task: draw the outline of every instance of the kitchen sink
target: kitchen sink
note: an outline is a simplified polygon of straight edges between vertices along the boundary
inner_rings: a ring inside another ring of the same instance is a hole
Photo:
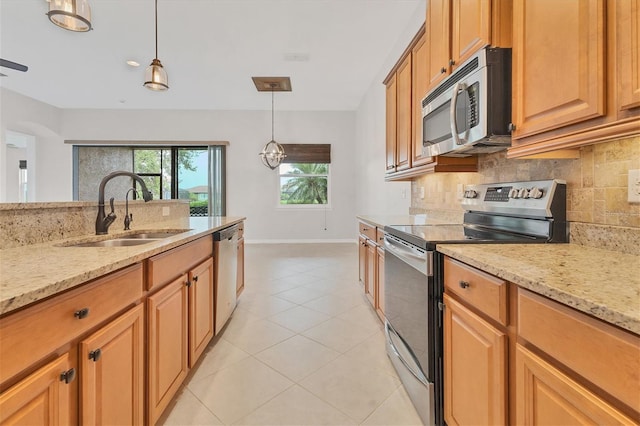
[[[166,238],[182,233],[190,231],[189,228],[185,230],[181,230],[173,231],[175,230],[159,231],[153,231],[146,232],[146,231],[129,235],[122,238],[131,239],[161,239]]]
[[[153,239],[149,238],[145,239],[139,239],[120,238],[108,240],[87,242],[68,245],[67,247],[118,247],[135,246],[149,243],[153,241],[157,241],[158,239]]]

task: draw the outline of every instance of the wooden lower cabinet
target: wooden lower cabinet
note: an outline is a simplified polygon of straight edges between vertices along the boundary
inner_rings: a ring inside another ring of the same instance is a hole
[[[213,337],[214,333],[214,275],[213,273],[214,265],[212,257],[189,272],[188,278],[189,286],[189,368],[193,367]]]
[[[365,285],[367,264],[366,262],[367,256],[367,249],[366,238],[361,235],[358,242],[359,244],[359,256],[358,254],[359,260],[359,280],[360,284]]]
[[[5,392],[0,395],[0,424],[33,425],[63,425],[70,424],[71,418],[71,406],[72,382],[73,378],[69,375],[67,381],[61,379],[61,373],[73,370],[69,355],[65,353],[28,376]]]
[[[374,308],[376,307],[376,296],[377,290],[376,286],[377,270],[377,261],[376,246],[374,242],[370,240],[366,240],[366,258],[365,289],[365,293]]]
[[[148,383],[147,394],[148,422],[154,425],[180,387],[188,372],[188,289],[186,285],[187,276],[184,275],[175,280],[156,293],[148,297],[147,316],[148,344]]]
[[[80,401],[80,415],[81,423],[87,425],[144,425],[144,305],[140,304],[109,323],[80,343],[81,390]]]
[[[611,425],[615,424],[630,425],[637,422],[623,414],[596,395],[521,345],[516,344],[516,410],[517,424],[524,425],[544,424],[549,425],[579,425],[590,424]]]
[[[243,291],[245,282],[244,277],[244,255],[245,251],[244,238],[240,237],[238,240],[237,247],[238,251],[237,264],[237,280],[236,295],[238,298]]]
[[[385,320],[384,309],[384,305],[385,301],[384,296],[384,256],[385,252],[383,248],[378,247],[376,251],[377,257],[377,294],[376,311],[381,320],[383,321]]]
[[[507,425],[507,407],[508,367],[507,362],[508,340],[507,335],[453,299],[445,293],[444,298],[445,309],[444,322],[444,417],[448,425],[482,424],[491,425]]]

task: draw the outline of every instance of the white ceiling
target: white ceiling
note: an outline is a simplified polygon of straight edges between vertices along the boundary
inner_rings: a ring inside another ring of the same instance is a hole
[[[423,14],[425,0],[158,0],[158,56],[168,73],[170,91],[157,93],[142,87],[144,70],[154,56],[154,0],[91,0],[93,30],[87,33],[76,33],[56,27],[47,19],[48,3],[44,0],[0,0],[0,57],[27,65],[30,69],[26,73],[0,68],[7,77],[0,77],[1,86],[60,108],[151,109],[228,109],[255,110],[272,108],[270,93],[258,93],[252,81],[251,76],[291,76],[292,93],[276,93],[276,110],[355,110],[367,89],[378,75],[401,36],[418,13]],[[137,60],[142,66],[133,69],[124,62],[129,59]],[[287,60],[287,56],[308,56],[308,61]]]

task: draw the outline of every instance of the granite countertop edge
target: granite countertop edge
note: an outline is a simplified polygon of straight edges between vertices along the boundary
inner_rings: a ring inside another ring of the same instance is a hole
[[[639,256],[569,243],[565,244],[545,244],[542,252],[539,245],[507,244],[442,244],[437,246],[437,251],[462,262],[575,309],[631,332],[640,335],[640,263]]]
[[[67,247],[73,244],[106,238],[90,235],[7,249],[0,251],[0,315],[5,315],[13,311],[100,277],[109,273],[140,262],[150,257],[246,220],[246,217],[194,217],[145,225],[144,231],[189,230],[170,237],[135,246],[123,247]],[[123,237],[127,233],[115,232],[109,235],[108,239]]]

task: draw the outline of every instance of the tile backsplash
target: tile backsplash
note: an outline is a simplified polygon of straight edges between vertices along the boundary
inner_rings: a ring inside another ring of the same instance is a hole
[[[632,137],[580,148],[580,157],[576,159],[506,159],[506,152],[479,156],[478,173],[449,173],[425,175],[412,181],[410,214],[416,214],[434,211],[443,211],[460,212],[458,193],[467,184],[548,179],[554,178],[567,180],[568,198],[568,221],[640,228],[640,203],[628,203],[627,198],[627,182],[629,170],[640,169],[640,137]],[[420,198],[420,188],[424,188],[424,198]]]

